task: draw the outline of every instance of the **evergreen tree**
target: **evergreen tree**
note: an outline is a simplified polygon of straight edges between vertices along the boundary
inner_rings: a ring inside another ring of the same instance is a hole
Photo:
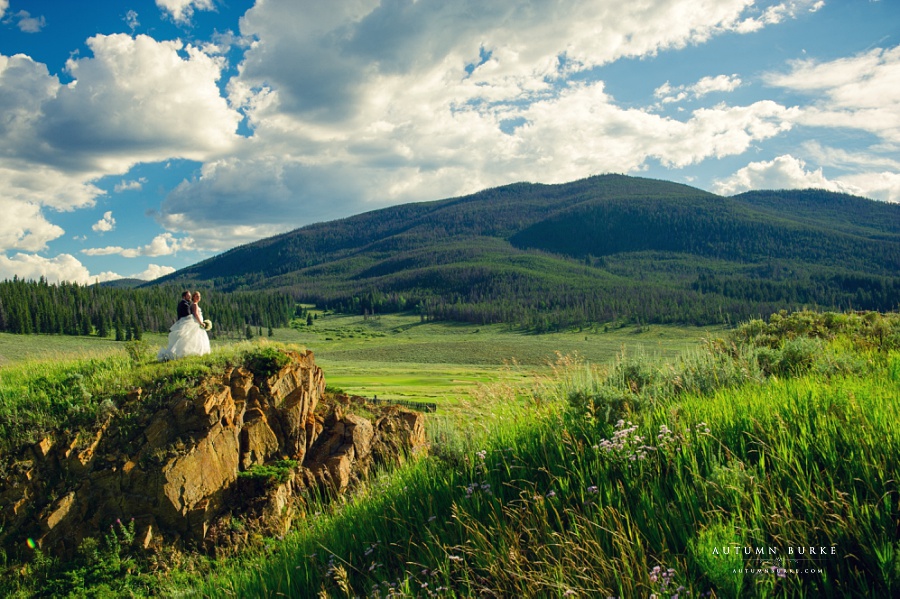
[[[81,316],[81,335],[86,336],[90,335],[92,332],[92,326],[91,321],[87,313],[83,312]]]
[[[252,339],[254,335],[252,329],[248,323],[245,327],[245,337],[248,341]]]
[[[108,337],[109,333],[108,327],[108,323],[107,319],[105,315],[101,314],[98,319],[97,332],[98,337],[104,338]]]
[[[115,341],[124,341],[125,337],[124,332],[124,328],[121,321],[116,321],[114,326],[115,330]]]

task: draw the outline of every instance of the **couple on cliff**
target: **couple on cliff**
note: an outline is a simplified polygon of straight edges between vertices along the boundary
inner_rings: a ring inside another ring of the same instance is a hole
[[[188,291],[184,291],[177,310],[178,319],[170,329],[168,340],[168,346],[159,350],[157,358],[160,362],[193,355],[204,355],[210,353],[210,343],[207,331],[211,329],[212,323],[208,320],[204,321],[202,311],[199,305],[201,298],[200,292],[196,291],[192,294]]]

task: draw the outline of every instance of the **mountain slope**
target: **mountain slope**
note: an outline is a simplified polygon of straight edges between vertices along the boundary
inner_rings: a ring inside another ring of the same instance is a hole
[[[515,184],[448,200],[395,206],[328,223],[320,223],[237,248],[155,282],[178,280],[225,289],[282,289],[301,300],[348,311],[418,309],[430,317],[484,321],[513,321],[540,328],[624,318],[655,322],[679,321],[705,323],[769,313],[778,309],[813,304],[836,308],[893,309],[900,301],[900,207],[824,191],[753,192],[728,199],[677,183],[606,174],[562,185]]]

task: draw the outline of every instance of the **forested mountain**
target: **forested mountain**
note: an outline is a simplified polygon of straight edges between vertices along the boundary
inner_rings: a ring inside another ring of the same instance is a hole
[[[606,174],[562,185],[515,184],[453,199],[391,207],[332,222],[315,224],[237,248],[161,279],[215,287],[223,291],[273,289],[291,294],[295,299],[345,311],[386,311],[416,309],[425,317],[483,322],[507,322],[539,329],[611,321],[715,323],[805,306],[889,310],[900,304],[900,206],[819,190],[750,192],[729,199],[676,183]]]

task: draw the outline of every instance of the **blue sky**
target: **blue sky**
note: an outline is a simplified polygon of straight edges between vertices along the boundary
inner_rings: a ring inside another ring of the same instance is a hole
[[[519,181],[559,183],[609,171],[677,181],[726,195],[759,188],[824,188],[900,203],[900,6],[892,0],[657,0],[455,1],[437,0],[95,0],[91,2],[0,0],[0,214],[0,276],[88,282],[135,276],[150,280],[235,246],[302,226],[404,202],[434,200]]]

